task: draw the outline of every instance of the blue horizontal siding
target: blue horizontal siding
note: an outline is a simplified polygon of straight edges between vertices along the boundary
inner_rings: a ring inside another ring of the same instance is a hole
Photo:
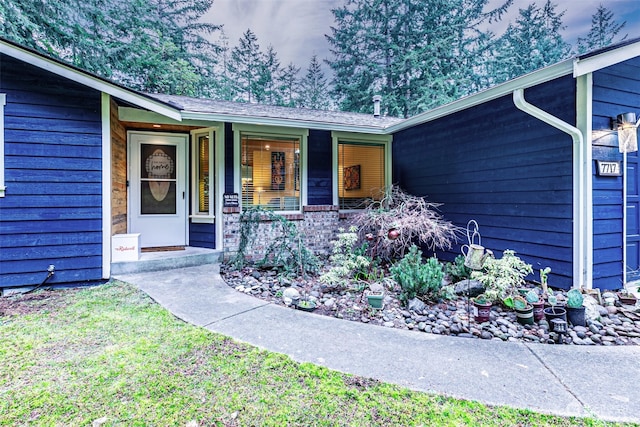
[[[617,134],[611,130],[611,118],[623,112],[640,110],[640,58],[635,58],[598,71],[593,74],[593,146],[592,153],[594,160],[592,167],[593,185],[593,240],[594,250],[593,255],[594,263],[593,268],[594,286],[603,289],[617,289],[622,286],[624,269],[622,248],[625,235],[622,224],[624,187],[622,177],[599,177],[596,171],[596,160],[619,161],[623,160],[618,148]],[[631,186],[635,179],[629,179]]]
[[[572,139],[567,135],[516,109],[509,95],[478,106],[394,134],[393,151],[393,180],[410,193],[426,197],[428,201],[443,204],[438,208],[445,218],[464,228],[471,218],[479,223],[483,245],[495,251],[499,256],[505,248],[514,250],[526,261],[532,264],[536,271],[547,266],[553,269],[549,280],[554,286],[566,288],[572,286],[573,239],[572,210],[573,196]],[[569,76],[526,90],[526,96],[529,102],[570,123],[575,123],[575,81]],[[438,257],[450,260],[458,254],[465,235],[452,251],[438,251]]]
[[[215,249],[215,224],[201,223],[190,223],[189,228],[189,246],[208,248]]]
[[[0,200],[0,287],[22,286],[38,284],[45,278],[47,266],[56,265],[56,273],[47,283],[73,283],[98,281],[102,276],[102,156],[101,93],[2,55],[0,62],[0,92],[6,93],[5,120],[5,166],[6,196]]]

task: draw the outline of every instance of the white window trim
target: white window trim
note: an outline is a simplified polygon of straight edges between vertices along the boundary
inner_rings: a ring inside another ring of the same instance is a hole
[[[0,94],[0,197],[5,197],[6,188],[5,183],[5,157],[4,153],[5,151],[4,147],[5,143],[4,126],[4,108],[6,104],[6,94]]]
[[[218,203],[218,194],[219,188],[216,175],[218,159],[217,148],[221,143],[217,140],[219,132],[217,128],[211,127],[209,128],[199,129],[191,131],[192,162],[191,185],[192,190],[191,199],[191,211],[190,218],[193,223],[215,223],[216,211]],[[197,175],[199,162],[198,153],[198,136],[207,135],[210,141],[209,148],[209,183],[210,193],[213,188],[214,196],[209,198],[209,211],[207,214],[199,213],[198,198],[198,194],[199,188],[197,180]]]
[[[332,174],[333,178],[332,190],[333,194],[333,205],[339,206],[339,161],[338,157],[339,143],[370,144],[384,145],[384,158],[385,164],[384,168],[385,180],[384,184],[386,188],[390,188],[392,181],[391,153],[392,135],[374,135],[346,132],[332,131],[332,160],[333,170]],[[341,212],[356,211],[358,210],[341,210]]]
[[[241,178],[241,133],[248,133],[266,137],[300,139],[300,176],[301,180],[300,195],[300,209],[295,211],[277,211],[275,212],[294,213],[300,213],[303,207],[307,205],[307,177],[308,173],[307,150],[308,138],[309,130],[302,128],[293,128],[273,126],[266,126],[242,124],[234,123],[232,127],[234,134],[234,192],[241,196],[242,185]],[[239,198],[240,207],[242,208],[242,197]]]

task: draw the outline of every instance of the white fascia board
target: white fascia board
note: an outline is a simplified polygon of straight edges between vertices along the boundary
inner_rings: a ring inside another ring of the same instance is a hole
[[[158,124],[178,125],[189,126],[198,126],[203,127],[218,126],[219,122],[200,120],[183,120],[179,121],[152,111],[142,110],[138,108],[118,106],[118,117],[120,121],[127,122],[149,123]]]
[[[384,127],[363,126],[340,124],[292,119],[280,118],[273,118],[253,116],[245,116],[226,114],[191,112],[183,111],[182,116],[184,121],[189,120],[213,122],[227,122],[240,124],[261,125],[287,127],[304,128],[322,130],[335,130],[371,134],[386,134]]]
[[[635,43],[628,45],[609,51],[582,59],[578,58],[574,60],[574,69],[573,73],[574,77],[577,77],[591,73],[598,70],[627,60],[635,57],[640,56],[640,41]]]
[[[573,71],[573,60],[567,60],[520,77],[514,79],[494,87],[423,113],[412,117],[404,121],[386,128],[384,133],[393,133],[421,124],[432,121],[504,96],[511,95],[515,89],[525,89],[566,75],[570,75]]]
[[[79,71],[42,56],[33,53],[4,43],[0,41],[0,52],[19,60],[91,88],[118,98],[138,106],[158,113],[164,116],[180,121],[181,117],[180,111],[125,89],[94,76]]]
[[[111,246],[112,224],[111,211],[112,179],[111,162],[112,158],[111,143],[111,97],[103,92],[101,95],[102,139],[102,278],[107,279],[111,276]]]

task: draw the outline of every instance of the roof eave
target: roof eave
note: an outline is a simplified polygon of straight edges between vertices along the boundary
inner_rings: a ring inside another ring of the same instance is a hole
[[[19,60],[91,88],[118,98],[130,103],[141,108],[144,108],[170,118],[179,121],[183,120],[180,111],[140,94],[125,89],[98,77],[87,74],[65,65],[61,63],[17,46],[0,41],[0,53],[5,54]]]
[[[630,59],[635,57],[640,56],[640,40],[635,42],[613,50],[605,51],[596,55],[575,58],[573,76],[577,77],[591,73],[598,70]]]
[[[525,89],[553,79],[567,75],[571,75],[574,69],[574,63],[573,59],[569,59],[522,76],[475,94],[436,108],[409,118],[397,124],[389,126],[385,129],[385,133],[395,133],[411,127],[432,121],[449,115],[484,103],[510,94],[517,89]]]
[[[340,124],[318,121],[295,119],[265,117],[218,113],[209,113],[182,111],[182,118],[185,120],[192,120],[218,122],[227,122],[271,126],[277,126],[303,128],[322,130],[354,132],[372,134],[386,134],[384,126],[372,126],[358,125]]]

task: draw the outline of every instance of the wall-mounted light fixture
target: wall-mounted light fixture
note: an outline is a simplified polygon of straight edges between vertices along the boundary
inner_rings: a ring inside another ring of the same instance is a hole
[[[620,153],[625,153],[638,151],[638,125],[640,124],[640,120],[636,121],[636,113],[625,113],[617,116],[614,129],[617,130],[618,135],[619,149]]]

